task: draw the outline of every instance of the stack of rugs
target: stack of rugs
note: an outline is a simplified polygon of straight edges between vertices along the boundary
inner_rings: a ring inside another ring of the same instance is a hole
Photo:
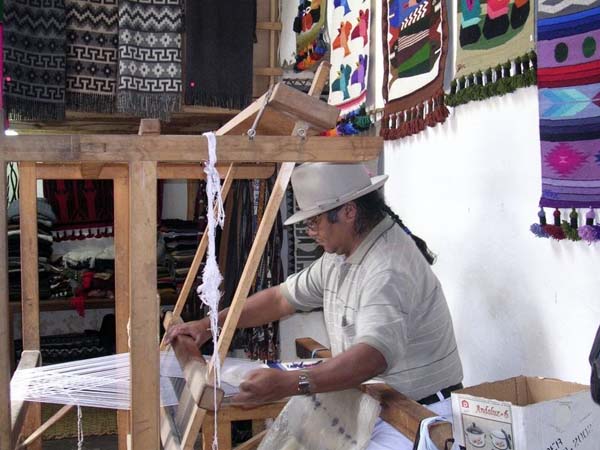
[[[38,250],[39,284],[39,291],[40,299],[46,299],[56,296],[64,296],[64,290],[52,282],[57,270],[51,263],[53,243],[52,230],[56,217],[49,204],[43,198],[38,198],[37,204]],[[8,219],[8,265],[9,287],[9,300],[14,301],[20,301],[21,295],[21,266],[20,249],[21,237],[19,207],[19,201],[15,200],[9,206],[7,211]]]
[[[197,222],[178,219],[163,219],[159,227],[159,242],[161,247],[164,247],[164,255],[159,259],[158,270],[158,276],[159,292],[164,300],[164,296],[172,294],[171,289],[176,294],[180,292],[183,286],[196,252],[202,233]]]

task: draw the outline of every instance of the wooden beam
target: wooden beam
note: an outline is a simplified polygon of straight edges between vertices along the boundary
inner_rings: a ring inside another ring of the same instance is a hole
[[[10,389],[11,369],[11,347],[10,343],[11,335],[10,330],[12,326],[8,318],[13,316],[9,313],[8,257],[7,234],[7,206],[6,202],[7,194],[7,186],[6,181],[7,165],[3,161],[0,166],[0,267],[4,268],[0,273],[0,448],[5,449],[12,448]]]
[[[249,439],[243,443],[237,446],[234,450],[253,450],[257,449],[268,430],[264,430]]]
[[[158,163],[157,176],[160,179],[174,179],[178,180],[195,179],[205,179],[206,175],[203,167],[201,163]],[[37,163],[36,168],[37,177],[40,179],[86,179],[82,165],[78,163]],[[240,164],[236,165],[236,179],[263,179],[270,178],[274,173],[276,164],[268,163],[262,164]],[[128,169],[126,163],[118,163],[116,164],[108,164],[96,165],[102,167],[95,179],[107,179],[128,178]],[[230,164],[217,164],[216,167],[221,177],[224,179]]]
[[[258,21],[256,24],[256,29],[259,30],[267,30],[280,31],[282,30],[282,26],[281,22],[269,21]]]
[[[156,163],[147,161],[135,161],[130,164],[130,202],[131,209],[130,232],[130,277],[131,289],[130,293],[131,305],[130,317],[131,401],[131,418],[132,450],[159,449],[159,414],[160,406],[159,383],[159,350],[158,331],[159,303],[157,291],[156,250],[156,237],[157,223],[156,212],[157,192]]]
[[[129,181],[128,177],[115,178],[113,182],[114,202],[114,242],[115,264],[115,294],[114,305],[115,309],[116,347],[116,353],[124,353],[129,351],[127,328],[130,312],[130,275],[129,271],[130,263],[130,226]],[[130,411],[117,410],[118,450],[127,450],[127,435],[130,429]]]
[[[22,449],[26,448],[36,441],[42,437],[43,433],[47,431],[51,427],[59,421],[70,411],[74,408],[74,405],[64,405],[51,417],[46,421],[35,431],[25,439],[18,445],[17,449]]]
[[[58,135],[54,136],[18,136],[0,137],[0,161],[43,161],[57,163],[64,162],[94,161],[111,163],[130,161],[201,162],[208,159],[208,147],[206,139],[200,136],[168,136],[92,135]],[[310,136],[304,139],[293,136],[259,136],[252,140],[238,136],[218,136],[219,159],[222,163],[231,162],[305,162],[309,161],[352,162],[374,160],[383,148],[383,138],[361,136],[337,137]]]
[[[331,351],[312,338],[298,338],[295,340],[296,354],[299,358],[305,359],[316,358],[329,358],[332,356]]]
[[[29,430],[25,429],[26,420],[29,414],[29,410],[34,404],[26,401],[17,401],[10,401],[11,423],[10,428],[12,435],[12,442],[11,446],[1,448],[13,448],[12,446],[17,442],[18,438],[22,433],[27,434],[27,431],[32,432],[41,425],[41,421],[36,428]],[[40,351],[36,350],[24,350],[21,355],[17,370],[38,367],[41,363]]]
[[[40,346],[39,329],[39,284],[38,253],[37,204],[37,185],[35,164],[30,162],[20,162],[19,167],[19,201],[20,225],[21,286],[22,320],[23,350],[39,350]]]

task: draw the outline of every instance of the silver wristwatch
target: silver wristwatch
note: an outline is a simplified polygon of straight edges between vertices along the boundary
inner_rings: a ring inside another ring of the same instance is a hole
[[[298,393],[302,395],[310,395],[311,393],[311,385],[310,381],[309,372],[306,370],[301,370],[303,371],[299,371],[298,384]]]

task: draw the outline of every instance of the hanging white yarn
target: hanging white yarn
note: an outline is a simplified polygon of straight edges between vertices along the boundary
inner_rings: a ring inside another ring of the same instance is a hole
[[[218,322],[219,302],[221,295],[219,287],[223,279],[216,260],[215,247],[215,239],[216,225],[223,227],[225,217],[221,192],[220,177],[215,165],[217,160],[216,151],[216,138],[214,132],[204,133],[208,141],[208,152],[209,158],[205,165],[207,202],[208,238],[207,256],[202,276],[202,284],[196,289],[200,299],[209,309],[210,327],[214,345],[214,349],[211,361],[214,377],[214,400],[215,408],[217,407],[217,396],[216,387],[221,386],[220,367],[220,360],[218,350],[218,337],[219,333]],[[213,450],[218,448],[217,433],[217,415],[215,410],[215,432],[212,446]]]

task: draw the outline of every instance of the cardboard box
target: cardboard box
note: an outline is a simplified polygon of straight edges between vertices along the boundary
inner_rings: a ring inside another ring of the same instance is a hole
[[[453,392],[451,396],[452,400],[453,427],[454,437],[457,443],[468,450],[600,450],[600,406],[592,401],[588,386],[553,379],[519,376],[505,380],[478,385]]]

